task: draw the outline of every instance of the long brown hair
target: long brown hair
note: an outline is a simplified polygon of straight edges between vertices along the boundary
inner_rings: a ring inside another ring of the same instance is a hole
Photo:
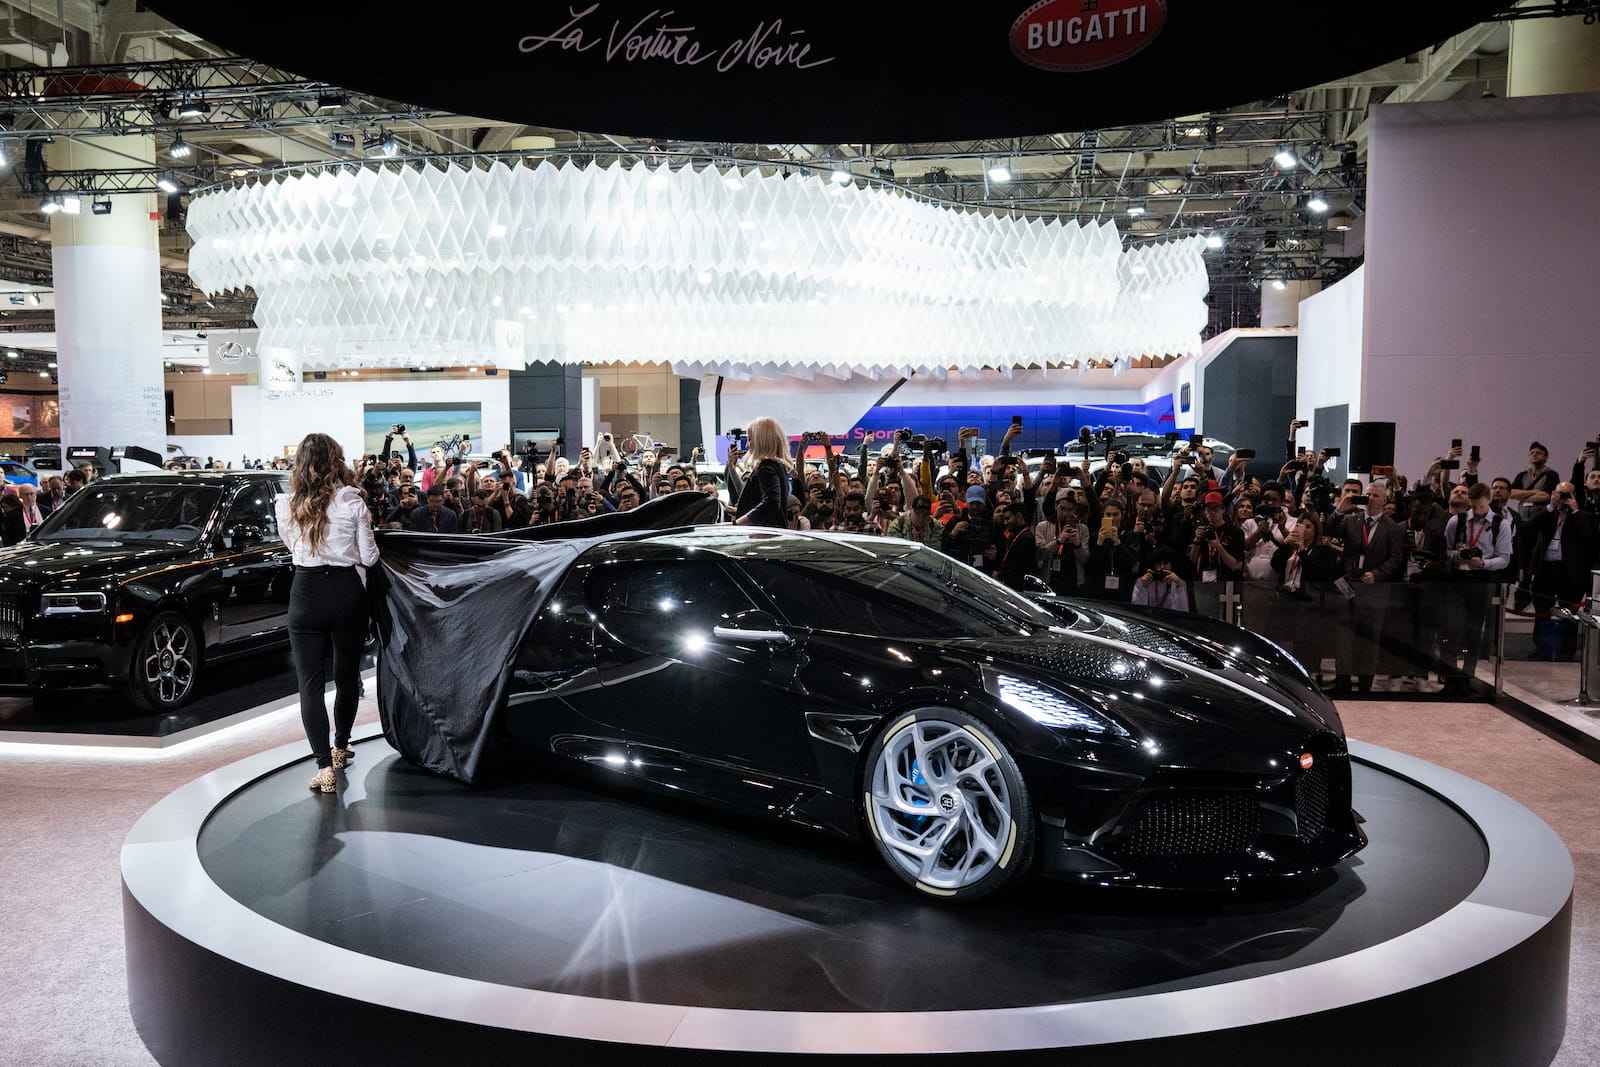
[[[303,534],[312,553],[319,552],[324,542],[328,506],[338,489],[353,482],[353,474],[346,465],[341,446],[330,436],[319,432],[306,435],[297,450],[290,478],[290,510],[292,518]]]

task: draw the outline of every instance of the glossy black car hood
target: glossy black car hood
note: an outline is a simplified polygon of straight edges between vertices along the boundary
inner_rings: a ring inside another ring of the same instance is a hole
[[[114,579],[123,580],[198,555],[198,544],[162,541],[114,540],[75,540],[24,542],[0,551],[0,582],[30,584],[40,581]]]

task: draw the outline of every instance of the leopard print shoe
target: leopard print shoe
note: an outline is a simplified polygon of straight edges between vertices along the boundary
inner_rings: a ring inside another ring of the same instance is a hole
[[[348,764],[352,762],[355,754],[353,749],[336,747],[331,748],[332,766],[336,769],[342,769]]]
[[[334,793],[336,786],[336,777],[333,767],[327,767],[319,770],[316,776],[311,779],[309,784],[310,790],[325,793]]]

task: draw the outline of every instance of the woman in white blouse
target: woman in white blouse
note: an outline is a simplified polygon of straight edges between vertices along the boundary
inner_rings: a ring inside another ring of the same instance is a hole
[[[338,443],[326,434],[307,434],[297,450],[290,480],[290,495],[277,497],[276,508],[279,528],[293,555],[295,577],[292,585],[288,617],[291,648],[297,676],[303,725],[319,771],[309,784],[312,790],[330,794],[336,788],[335,772],[355,756],[348,746],[360,695],[359,663],[369,619],[362,568],[376,565],[378,556],[369,513]],[[330,749],[325,694],[328,650],[331,646],[336,691],[333,718],[333,743]]]

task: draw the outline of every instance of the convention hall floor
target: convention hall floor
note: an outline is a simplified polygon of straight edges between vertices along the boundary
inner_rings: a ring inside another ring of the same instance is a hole
[[[5,933],[0,941],[0,973],[7,975],[7,1011],[0,1015],[0,1063],[39,1067],[153,1064],[134,1030],[126,1003],[118,862],[120,846],[129,828],[148,807],[176,786],[233,760],[298,738],[298,715],[286,707],[222,735],[186,744],[166,753],[109,756],[36,751],[36,746],[6,745],[0,753],[0,810],[6,811],[7,830],[0,842],[0,894],[6,905]],[[1483,781],[1523,803],[1553,826],[1571,849],[1577,871],[1568,1037],[1555,1063],[1567,1067],[1600,1063],[1600,836],[1593,805],[1600,792],[1600,766],[1490,705],[1368,701],[1343,705],[1350,736],[1429,760]],[[362,723],[376,720],[370,699],[363,705]]]

